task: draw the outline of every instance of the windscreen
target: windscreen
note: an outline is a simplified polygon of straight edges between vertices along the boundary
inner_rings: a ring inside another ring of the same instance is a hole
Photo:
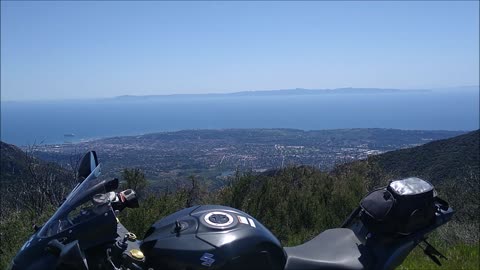
[[[38,235],[40,237],[49,237],[57,234],[75,225],[104,212],[106,207],[100,207],[92,204],[91,200],[94,195],[100,193],[106,193],[105,186],[105,180],[99,179],[101,168],[100,163],[86,179],[75,187],[63,203],[41,229]]]

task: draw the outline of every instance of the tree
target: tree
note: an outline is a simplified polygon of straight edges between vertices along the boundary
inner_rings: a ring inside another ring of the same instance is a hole
[[[71,179],[75,182],[77,182],[79,166],[84,154],[83,152],[79,151],[78,146],[75,146],[71,151],[68,160],[67,164],[65,166],[67,170],[72,174]],[[61,162],[56,162],[59,163]]]
[[[132,189],[139,194],[143,193],[143,192],[147,186],[148,182],[146,179],[145,175],[139,168],[135,168],[129,169],[130,168],[125,168],[122,172],[122,177],[124,181],[121,186],[122,189]]]
[[[203,203],[205,198],[208,197],[205,185],[199,182],[197,178],[193,175],[192,174],[189,178],[190,182],[190,187],[184,187],[183,189],[186,194],[185,208],[186,207],[190,207],[198,204],[202,204]]]

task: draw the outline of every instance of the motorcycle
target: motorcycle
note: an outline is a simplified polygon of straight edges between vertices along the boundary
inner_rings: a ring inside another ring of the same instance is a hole
[[[388,188],[379,189],[367,195],[340,227],[326,230],[308,242],[295,247],[283,247],[278,239],[255,218],[237,209],[216,205],[196,206],[181,210],[154,223],[141,241],[123,226],[117,216],[122,209],[139,207],[135,191],[129,189],[116,193],[119,184],[117,179],[101,179],[100,174],[101,168],[95,152],[91,151],[83,157],[78,172],[79,179],[83,179],[77,184],[49,220],[34,233],[22,247],[11,263],[10,269],[74,269],[153,270],[170,269],[174,270],[215,269],[277,269],[281,270],[362,269],[393,269],[401,264],[416,245],[422,247],[425,254],[438,264],[444,256],[426,241],[429,234],[452,219],[454,211],[447,203],[439,198],[428,182],[415,178],[391,182]],[[401,214],[409,208],[407,215]]]

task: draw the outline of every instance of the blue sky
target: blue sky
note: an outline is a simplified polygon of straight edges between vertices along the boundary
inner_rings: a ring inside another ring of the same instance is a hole
[[[365,2],[145,2],[124,1],[90,2],[9,2],[1,1],[1,100],[27,100],[103,97],[129,94],[136,95],[187,93],[205,93],[296,88],[377,87],[400,88],[429,88],[479,84],[479,1],[463,2],[447,1]]]

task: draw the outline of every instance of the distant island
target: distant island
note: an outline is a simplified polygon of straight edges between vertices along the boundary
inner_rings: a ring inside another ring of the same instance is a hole
[[[397,94],[414,93],[431,92],[431,90],[425,89],[407,89],[403,90],[399,89],[364,88],[347,88],[325,89],[313,89],[298,88],[294,89],[268,90],[246,91],[227,93],[217,93],[195,94],[182,94],[160,95],[124,95],[115,97],[114,99],[123,100],[133,100],[138,99],[142,100],[146,99],[169,98],[194,97],[222,97],[245,96],[274,96],[297,95],[320,95],[343,94]]]

